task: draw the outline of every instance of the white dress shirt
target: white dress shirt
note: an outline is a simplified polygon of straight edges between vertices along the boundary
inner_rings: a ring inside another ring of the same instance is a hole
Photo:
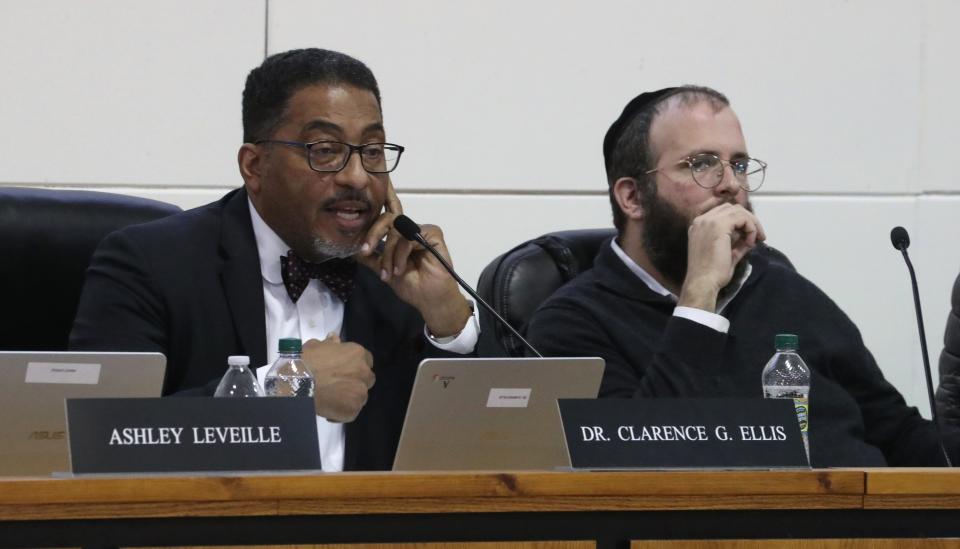
[[[696,322],[720,332],[725,333],[729,330],[730,321],[720,314],[738,293],[749,276],[753,267],[748,263],[739,279],[735,281],[735,290],[717,301],[717,312],[713,313],[700,309],[682,306],[675,307],[673,315]],[[652,291],[660,295],[668,297],[674,301],[678,302],[678,297],[663,286],[623,251],[614,238],[611,242],[612,249],[615,253],[633,273],[637,275]]]
[[[268,364],[256,369],[261,385],[270,365],[278,355],[278,343],[281,338],[295,337],[305,341],[310,339],[325,340],[329,333],[340,334],[343,322],[345,304],[319,280],[312,279],[296,303],[289,298],[282,279],[280,257],[285,255],[290,249],[259,215],[252,203],[248,200],[249,209],[260,261],[265,309],[266,341]],[[344,462],[345,435],[342,423],[331,422],[317,415],[318,440],[323,472],[342,471]],[[479,321],[475,312],[460,334],[446,338],[427,338],[437,347],[454,353],[465,354],[472,352],[479,338]]]

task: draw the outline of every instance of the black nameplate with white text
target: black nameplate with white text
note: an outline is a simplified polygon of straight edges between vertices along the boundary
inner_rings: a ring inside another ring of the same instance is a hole
[[[562,399],[558,400],[566,440],[573,468],[595,469],[771,468],[807,468],[808,464],[793,401],[789,399]]]
[[[313,399],[307,398],[262,397],[258,398],[154,398],[66,399],[67,426],[72,470],[75,474],[100,473],[196,472],[203,471],[311,470],[321,469]]]

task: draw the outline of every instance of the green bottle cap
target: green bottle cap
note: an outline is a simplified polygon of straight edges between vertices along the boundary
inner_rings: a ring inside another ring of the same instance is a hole
[[[300,338],[280,338],[279,341],[279,353],[300,353],[302,350],[302,344]]]
[[[798,336],[793,334],[777,334],[775,337],[775,347],[777,351],[795,351],[798,347]]]

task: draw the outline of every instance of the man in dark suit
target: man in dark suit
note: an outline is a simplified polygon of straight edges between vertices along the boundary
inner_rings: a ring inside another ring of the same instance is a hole
[[[71,336],[71,349],[85,350],[160,351],[169,359],[164,393],[210,393],[225,369],[227,355],[247,354],[255,366],[273,360],[280,337],[299,337],[304,340],[304,359],[314,377],[321,454],[324,470],[390,468],[416,368],[424,356],[472,352],[477,336],[476,317],[454,281],[433,257],[414,247],[392,230],[392,220],[402,211],[388,174],[397,166],[404,147],[386,142],[379,91],[374,75],[363,63],[337,52],[309,48],[272,55],[249,74],[243,96],[244,141],[237,159],[245,185],[214,203],[151,223],[127,228],[108,236],[94,253]],[[440,229],[424,225],[423,236],[449,258]]]

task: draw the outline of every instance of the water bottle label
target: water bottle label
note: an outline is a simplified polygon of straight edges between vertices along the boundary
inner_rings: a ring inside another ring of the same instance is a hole
[[[808,397],[793,398],[796,414],[799,422],[801,433],[805,435],[808,431],[808,414],[809,410],[808,405]]]

